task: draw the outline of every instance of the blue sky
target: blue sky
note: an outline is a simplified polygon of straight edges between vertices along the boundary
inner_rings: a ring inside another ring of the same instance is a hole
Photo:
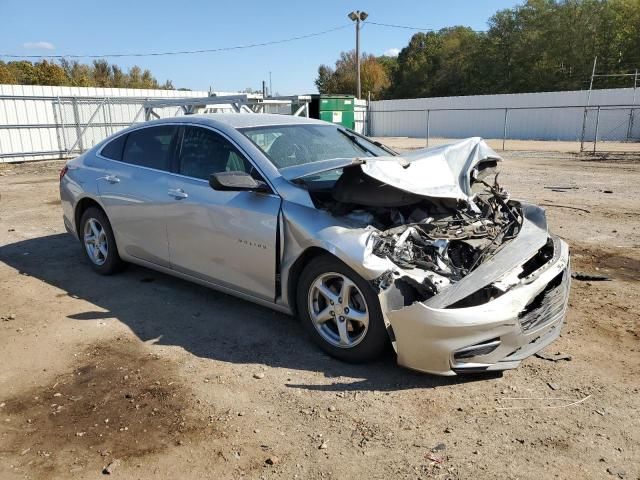
[[[206,1],[174,1],[156,0],[152,2],[114,0],[104,1],[52,1],[0,0],[0,18],[4,19],[0,35],[0,53],[22,55],[100,54],[168,51],[215,48],[278,40],[325,30],[349,24],[348,12],[358,9],[368,11],[370,21],[438,29],[446,26],[463,25],[479,30],[486,30],[486,22],[495,11],[522,3],[514,0],[423,0],[419,1],[389,0],[258,1],[250,0],[232,2]],[[176,87],[233,91],[249,87],[258,88],[272,71],[273,89],[281,94],[309,93],[315,91],[314,81],[318,66],[323,63],[333,65],[341,51],[354,48],[354,27],[349,27],[324,35],[283,44],[224,52],[174,56],[107,59],[127,68],[135,64],[150,69],[160,82],[170,78]],[[366,25],[361,32],[361,47],[365,52],[377,55],[405,46],[414,31],[371,25]]]

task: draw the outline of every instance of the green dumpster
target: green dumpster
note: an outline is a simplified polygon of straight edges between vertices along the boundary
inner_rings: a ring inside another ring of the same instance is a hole
[[[319,102],[319,119],[338,124],[351,129],[355,129],[355,117],[354,112],[355,98],[350,95],[320,95]]]

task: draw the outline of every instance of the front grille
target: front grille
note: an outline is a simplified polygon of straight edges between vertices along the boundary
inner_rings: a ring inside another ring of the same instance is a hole
[[[564,315],[568,299],[569,281],[568,268],[551,280],[544,290],[537,295],[523,310],[519,315],[519,320],[523,331],[527,332],[557,320]]]
[[[522,265],[522,272],[518,276],[518,278],[525,278],[532,274],[545,265],[554,257],[554,243],[553,238],[549,237],[546,244],[541,248],[538,251],[534,256]]]

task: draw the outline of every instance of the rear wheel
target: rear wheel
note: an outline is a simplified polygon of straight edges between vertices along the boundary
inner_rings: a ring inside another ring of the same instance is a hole
[[[300,318],[313,339],[322,349],[331,355],[342,360],[356,363],[369,361],[379,356],[386,346],[388,339],[378,299],[372,287],[354,271],[332,256],[324,255],[312,260],[302,272],[297,293],[297,305]]]
[[[100,209],[95,207],[90,207],[83,213],[80,223],[81,240],[83,245],[85,254],[94,270],[103,275],[109,275],[121,270],[124,264],[119,255],[110,223],[104,212]]]

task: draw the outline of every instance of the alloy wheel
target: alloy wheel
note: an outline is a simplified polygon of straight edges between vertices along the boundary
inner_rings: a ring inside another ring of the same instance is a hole
[[[93,218],[89,218],[85,224],[84,229],[84,243],[86,251],[91,261],[98,266],[102,265],[106,262],[108,255],[108,242],[106,233],[103,227],[97,219]]]
[[[315,327],[323,339],[331,345],[342,348],[350,348],[356,346],[365,338],[369,324],[369,315],[365,299],[356,284],[345,275],[329,271],[318,276],[311,285],[308,296],[308,308],[311,319]]]

